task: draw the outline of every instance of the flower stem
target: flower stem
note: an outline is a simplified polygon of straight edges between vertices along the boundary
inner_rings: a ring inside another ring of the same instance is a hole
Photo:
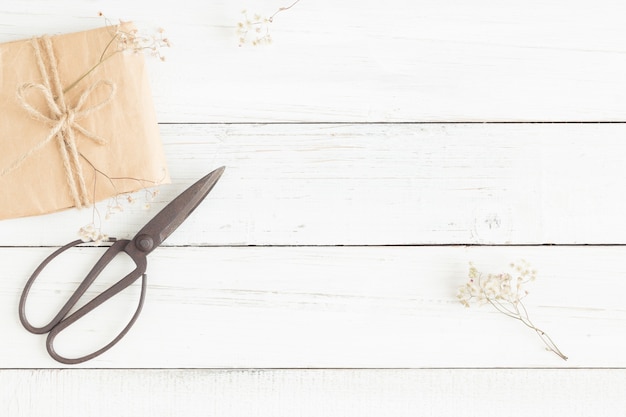
[[[99,61],[72,83],[63,90],[63,94],[67,93],[67,92],[73,88],[96,69],[98,67],[118,52],[117,50],[113,52],[107,56],[105,56],[110,47],[117,38],[117,33],[112,36],[112,37],[104,49],[99,59]]]
[[[535,326],[531,320],[525,307],[521,301],[515,305],[515,308],[518,313],[520,321],[530,328],[536,332],[539,337],[548,349],[566,361],[568,360],[568,357],[562,353],[548,334],[544,331]],[[523,311],[520,313],[519,305]]]
[[[273,22],[274,17],[281,12],[288,10],[295,6],[296,4],[300,2],[300,0],[296,0],[290,5],[285,7],[281,7],[273,14],[267,19],[271,22]]]

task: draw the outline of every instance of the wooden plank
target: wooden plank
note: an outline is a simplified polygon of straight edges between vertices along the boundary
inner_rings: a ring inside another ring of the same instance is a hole
[[[0,398],[7,415],[35,415],[43,417],[63,417],[127,415],[161,417],[174,415],[265,416],[279,417],[336,416],[428,416],[449,417],[461,415],[485,417],[543,415],[570,417],[597,415],[619,415],[626,406],[623,388],[626,381],[626,370],[560,370],[544,369],[460,370],[440,369],[436,370],[203,370],[110,370],[74,371],[47,370],[29,371],[0,371]]]
[[[626,317],[623,300],[626,285],[625,247],[321,247],[161,248],[151,255],[149,262],[149,288],[143,314],[129,335],[113,350],[82,366],[100,368],[303,368],[510,367],[626,367],[624,329]],[[548,351],[531,330],[485,306],[466,309],[456,299],[456,289],[465,283],[470,260],[484,272],[500,273],[520,257],[529,261],[539,272],[539,279],[530,286],[526,304],[537,326],[546,330],[569,359],[567,363]],[[0,350],[3,368],[59,367],[46,354],[43,337],[25,332],[17,318],[17,302],[27,276],[51,250],[44,248],[1,249],[0,255],[3,272],[0,296],[0,325],[4,335]],[[86,248],[59,262],[35,289],[27,308],[32,321],[41,325],[65,300],[81,275],[87,271],[99,251]],[[136,286],[60,340],[57,351],[77,355],[104,342],[129,319],[139,294]],[[89,297],[101,291],[129,265],[116,264],[102,283],[96,283]]]
[[[0,223],[0,246],[28,246],[1,249],[0,322],[0,400],[7,415],[68,416],[101,415],[241,415],[302,416],[315,415],[560,416],[617,415],[625,409],[623,261],[625,247],[196,247],[210,245],[357,245],[487,243],[623,243],[623,125],[327,125],[318,122],[624,121],[626,50],[625,4],[616,0],[506,3],[489,0],[455,2],[394,0],[384,3],[303,1],[272,24],[273,46],[239,49],[234,31],[242,7],[267,15],[286,3],[276,0],[245,4],[224,0],[188,1],[176,8],[165,2],[110,0],[103,11],[111,18],[135,19],[143,27],[164,26],[175,45],[164,64],[148,62],[159,120],[163,123],[226,123],[209,126],[162,125],[174,179],[146,212],[136,203],[105,225],[107,233],[128,237],[191,181],[220,164],[228,165],[228,175],[198,212],[168,243],[197,246],[160,248],[150,259],[148,304],[136,328],[115,350],[83,367],[223,367],[422,367],[411,370],[240,369],[230,370],[5,369],[59,366],[46,356],[42,337],[28,334],[19,325],[15,309],[24,280],[50,249],[30,246],[65,244],[92,216],[87,210]],[[485,308],[462,310],[453,292],[465,278],[468,260],[494,272],[521,256],[533,262],[541,273],[528,299],[529,310],[571,358],[567,363],[542,350],[539,341],[526,328]],[[101,26],[98,2],[3,0],[0,6],[0,42]],[[72,273],[83,271],[100,251],[86,248],[60,264],[36,290],[29,311],[40,322],[72,288]],[[60,347],[83,346],[114,330],[132,310],[138,288],[134,288],[63,340]],[[104,277],[107,283],[130,266],[121,261]],[[292,125],[234,125],[227,122],[297,122]],[[523,367],[527,369],[470,369],[466,367]],[[566,367],[572,369],[528,369],[535,367]]]
[[[625,202],[621,190],[626,180],[624,165],[626,124],[469,124],[243,125],[221,124],[217,125],[162,125],[162,134],[174,184],[162,186],[151,210],[143,210],[144,193],[138,193],[135,205],[122,204],[126,211],[103,223],[104,230],[115,237],[132,237],[156,212],[193,181],[222,164],[228,167],[222,180],[198,210],[167,243],[174,245],[337,245],[434,244],[535,244],[539,243],[598,244],[626,242]],[[75,238],[80,227],[92,221],[92,210],[70,211],[64,213],[0,222],[0,245],[60,245]],[[103,218],[110,201],[99,206]]]
[[[357,0],[337,2],[329,0],[303,1],[291,10],[277,16],[270,29],[275,42],[270,47],[239,47],[236,29],[243,7],[267,17],[287,1],[275,0],[252,3],[226,1],[188,1],[173,12],[171,4],[146,1],[129,2],[121,0],[107,2],[106,6],[85,2],[52,3],[42,0],[25,3],[18,0],[5,0],[0,7],[0,42],[38,35],[80,30],[103,25],[97,14],[102,8],[110,19],[132,19],[150,29],[163,25],[174,44],[165,65],[151,64],[150,70],[160,122],[353,121],[625,121],[626,95],[622,76],[626,71],[626,30],[622,20],[626,5],[616,0],[542,2],[534,0],[516,4],[485,0],[468,3],[425,0],[417,8],[412,0],[399,0],[367,4]]]

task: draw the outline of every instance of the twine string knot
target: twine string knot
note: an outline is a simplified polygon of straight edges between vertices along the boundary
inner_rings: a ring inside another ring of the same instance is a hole
[[[53,140],[57,143],[63,165],[70,194],[76,207],[80,208],[91,204],[88,194],[76,141],[76,132],[100,145],[106,144],[106,140],[80,125],[79,121],[103,107],[112,100],[116,90],[115,84],[106,80],[99,80],[93,83],[82,92],[74,106],[69,106],[66,102],[58,71],[57,63],[49,36],[45,36],[31,41],[35,52],[38,67],[43,78],[43,83],[24,83],[17,88],[17,98],[23,109],[33,118],[47,125],[51,129],[45,138],[14,161],[0,172],[1,177],[21,166],[26,160]],[[89,106],[85,106],[89,98],[98,88],[108,87],[108,94],[100,101]],[[35,107],[30,100],[33,92],[43,96],[46,108],[42,110]]]

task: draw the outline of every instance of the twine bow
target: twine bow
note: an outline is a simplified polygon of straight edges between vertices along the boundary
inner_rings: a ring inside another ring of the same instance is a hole
[[[111,81],[99,80],[89,86],[80,96],[75,106],[71,107],[66,102],[58,71],[56,58],[53,51],[51,42],[49,37],[45,36],[38,39],[33,39],[32,43],[40,72],[43,78],[43,83],[26,83],[19,86],[17,90],[17,97],[23,109],[27,111],[30,116],[50,127],[50,132],[43,140],[18,158],[12,164],[0,171],[0,178],[21,166],[27,159],[40,150],[51,141],[55,140],[58,145],[70,193],[76,207],[80,208],[91,204],[88,194],[76,141],[77,132],[101,145],[105,144],[106,140],[81,126],[78,121],[98,110],[110,102],[115,94],[116,86]],[[109,88],[109,93],[102,101],[90,106],[84,106],[92,93],[103,85]],[[39,92],[43,97],[46,104],[47,110],[41,111],[30,104],[29,99],[31,91]],[[44,52],[47,59],[44,59]]]

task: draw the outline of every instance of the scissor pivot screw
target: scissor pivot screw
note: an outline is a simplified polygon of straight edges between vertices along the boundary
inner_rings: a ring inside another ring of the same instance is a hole
[[[143,234],[138,236],[137,235],[135,242],[137,247],[142,251],[147,252],[151,250],[153,248],[154,244],[153,238],[147,235]]]

